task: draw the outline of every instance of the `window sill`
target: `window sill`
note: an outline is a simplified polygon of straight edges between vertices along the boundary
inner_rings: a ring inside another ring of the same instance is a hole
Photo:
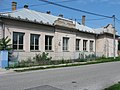
[[[80,50],[76,50],[76,52],[82,52]]]
[[[25,52],[25,50],[12,50],[15,52]]]
[[[39,50],[30,50],[30,52],[42,52]]]
[[[63,52],[70,52],[67,50],[63,50]]]
[[[83,50],[85,51],[82,52],[89,52],[87,51]]]
[[[91,51],[89,52],[93,52],[95,51]]]
[[[45,50],[45,52],[55,52],[52,50]]]

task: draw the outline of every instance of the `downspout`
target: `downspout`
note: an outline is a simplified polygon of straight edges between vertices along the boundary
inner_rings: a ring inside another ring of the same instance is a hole
[[[5,38],[5,25],[2,19],[0,17],[0,21],[2,25],[2,32],[3,30],[2,34],[2,38]]]
[[[96,55],[97,55],[96,48],[96,41],[98,34],[95,34],[95,59],[95,61],[97,56]]]
[[[5,38],[5,25],[3,21],[2,24],[3,36],[2,38]]]

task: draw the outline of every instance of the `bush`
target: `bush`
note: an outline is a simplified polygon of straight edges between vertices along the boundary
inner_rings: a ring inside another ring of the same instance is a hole
[[[52,59],[52,57],[48,57],[48,53],[43,52],[41,56],[41,54],[36,54],[36,56],[32,58],[37,62],[40,63],[42,61],[48,61]]]

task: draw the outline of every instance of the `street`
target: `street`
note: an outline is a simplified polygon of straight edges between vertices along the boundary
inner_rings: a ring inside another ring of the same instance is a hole
[[[73,67],[68,67],[51,69],[43,70],[31,71],[27,72],[15,73],[4,74],[0,75],[0,90],[102,90],[102,89],[111,85],[119,81],[120,81],[120,62],[108,62],[110,63],[105,63],[90,65],[79,66]]]

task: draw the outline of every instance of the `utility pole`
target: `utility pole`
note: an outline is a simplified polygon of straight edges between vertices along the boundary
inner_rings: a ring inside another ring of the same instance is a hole
[[[116,37],[114,36],[116,36],[115,23],[115,15],[113,15],[113,31],[114,29],[113,34],[113,39],[114,39],[113,43],[113,47],[114,59],[116,59],[115,51],[116,47],[115,41]]]

